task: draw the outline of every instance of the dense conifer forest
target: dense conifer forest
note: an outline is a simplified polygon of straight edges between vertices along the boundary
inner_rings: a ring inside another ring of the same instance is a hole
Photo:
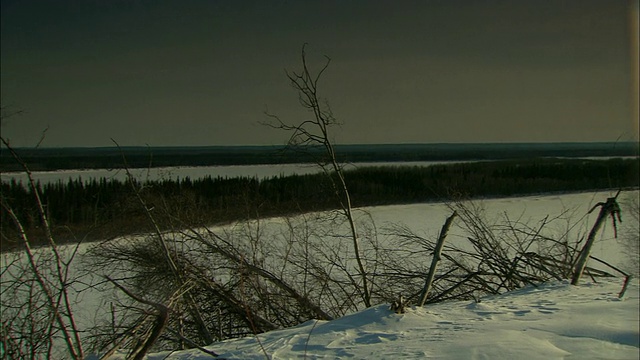
[[[362,206],[424,202],[465,198],[498,197],[557,192],[583,191],[601,189],[638,188],[639,159],[615,159],[602,160],[541,158],[530,160],[508,160],[434,165],[426,167],[404,166],[364,167],[346,171],[345,176],[355,206]],[[336,208],[335,196],[330,196],[330,179],[322,174],[271,177],[266,179],[244,177],[236,178],[208,177],[196,179],[162,180],[133,184],[165,229],[232,222],[236,220],[283,215]],[[151,230],[144,209],[135,195],[134,188],[129,182],[103,179],[79,180],[38,185],[56,235],[61,241],[95,240]],[[32,196],[22,183],[2,182],[2,192],[22,217],[23,224],[33,239],[37,238],[39,220]],[[13,226],[3,213],[1,224],[6,231]],[[5,236],[2,240],[2,250],[14,247]]]

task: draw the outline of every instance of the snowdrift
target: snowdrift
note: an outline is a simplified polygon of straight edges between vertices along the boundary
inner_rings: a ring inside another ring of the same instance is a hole
[[[383,304],[327,322],[311,321],[292,328],[212,344],[206,348],[213,351],[225,359],[410,359],[432,358],[449,359],[636,359],[640,356],[639,303],[639,285],[637,279],[632,281],[622,299],[618,298],[624,279],[616,278],[596,282],[586,281],[577,286],[571,286],[568,281],[548,283],[538,287],[530,287],[501,295],[483,298],[478,302],[459,302],[441,303],[421,308],[411,307],[404,315],[390,312],[388,304]],[[211,356],[197,349],[185,351],[153,354],[147,359],[211,359]]]

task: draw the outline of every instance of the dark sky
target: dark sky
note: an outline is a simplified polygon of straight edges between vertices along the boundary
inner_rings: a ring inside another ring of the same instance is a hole
[[[2,134],[18,146],[34,146],[45,128],[49,127],[43,146],[112,146],[111,137],[123,145],[221,145],[284,144],[287,134],[260,125],[266,110],[290,122],[303,120],[310,115],[299,106],[296,92],[290,86],[283,70],[299,69],[301,44],[308,43],[307,51],[311,67],[318,69],[327,54],[332,60],[319,88],[342,125],[334,130],[334,140],[341,143],[400,143],[597,141],[633,140],[638,138],[637,97],[637,29],[637,1],[611,0],[397,1],[356,0],[288,1],[93,0],[57,1],[1,0],[1,94],[4,111],[25,110],[21,115],[3,119]]]

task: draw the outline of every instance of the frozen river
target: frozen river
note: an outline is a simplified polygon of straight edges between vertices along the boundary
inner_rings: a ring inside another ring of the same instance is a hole
[[[130,169],[131,175],[142,181],[149,181],[165,179],[170,180],[183,179],[188,177],[193,180],[209,176],[213,178],[220,177],[256,177],[261,179],[280,176],[312,174],[322,171],[316,164],[272,164],[270,165],[247,165],[225,166],[185,167],[171,167],[140,169]],[[31,173],[35,180],[44,184],[79,179],[86,181],[103,178],[125,180],[127,176],[124,169],[88,169],[86,170],[69,170],[38,172]],[[345,169],[353,169],[358,167],[377,166],[428,166],[437,164],[460,163],[460,161],[426,161],[422,162],[390,162],[354,163],[345,165]],[[21,173],[2,173],[0,176],[3,182],[13,179],[24,183],[27,174]]]

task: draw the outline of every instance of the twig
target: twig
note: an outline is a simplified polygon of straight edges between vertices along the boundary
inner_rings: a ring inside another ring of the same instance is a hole
[[[594,260],[605,265],[618,272],[626,277],[627,277],[630,275],[620,269],[598,258],[591,255],[589,257]]]
[[[631,275],[627,275],[623,284],[623,286],[620,293],[619,292],[618,298],[622,298],[626,292],[628,286],[631,279]]]

